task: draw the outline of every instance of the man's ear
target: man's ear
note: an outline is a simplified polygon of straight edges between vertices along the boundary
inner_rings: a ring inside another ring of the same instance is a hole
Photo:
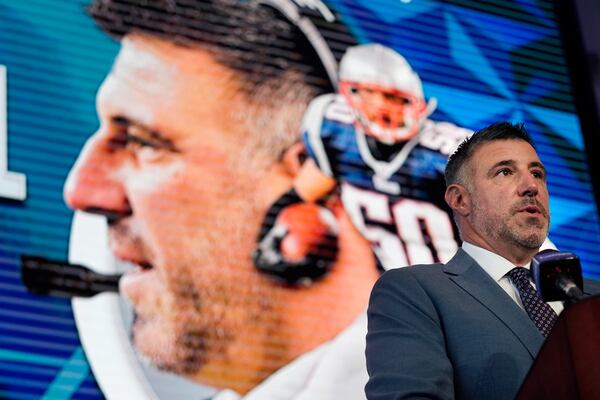
[[[285,170],[290,176],[295,177],[298,173],[303,163],[306,158],[305,148],[302,142],[297,142],[292,145],[282,154],[281,161]]]
[[[455,213],[464,217],[468,216],[471,211],[471,199],[470,194],[463,185],[455,183],[447,187],[445,194],[445,201]]]

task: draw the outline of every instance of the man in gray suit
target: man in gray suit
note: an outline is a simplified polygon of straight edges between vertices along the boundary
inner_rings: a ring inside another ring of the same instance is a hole
[[[549,197],[546,184],[546,172],[523,126],[500,122],[481,130],[462,143],[450,158],[446,168],[446,201],[452,210],[463,241],[462,247],[447,264],[424,265],[388,271],[379,279],[372,292],[368,311],[367,366],[370,377],[365,389],[368,398],[373,400],[415,398],[444,399],[513,399],[562,307],[562,303],[545,303],[536,296],[528,275],[530,262],[546,238],[549,225]]]

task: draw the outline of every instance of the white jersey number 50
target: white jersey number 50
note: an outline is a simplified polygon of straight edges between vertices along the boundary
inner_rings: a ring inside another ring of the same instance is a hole
[[[357,228],[371,244],[374,252],[386,270],[416,264],[429,264],[435,262],[446,262],[453,256],[458,247],[449,217],[447,213],[431,203],[412,199],[401,199],[390,205],[388,196],[376,192],[359,189],[345,183],[342,188],[342,201],[346,210]],[[378,223],[395,225],[398,234],[396,235],[383,227],[366,223],[365,219]],[[434,251],[437,255],[438,260],[434,260]]]

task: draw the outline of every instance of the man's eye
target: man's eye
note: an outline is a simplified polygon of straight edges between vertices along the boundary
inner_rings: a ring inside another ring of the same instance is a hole
[[[505,169],[507,168],[503,169],[502,169],[497,172],[496,175],[508,176],[512,174],[512,171],[509,169]]]
[[[126,130],[127,142],[133,145],[149,148],[153,148],[159,150],[163,150],[171,152],[177,152],[177,150],[173,143],[158,132],[147,129],[146,128],[134,125],[130,125]]]
[[[168,154],[177,152],[177,150],[174,146],[173,143],[166,139],[158,133],[136,125],[129,125],[126,130],[125,137],[125,147],[138,161],[145,162],[155,162],[164,159]]]
[[[148,147],[153,148],[157,147],[157,144],[143,138],[129,134],[127,134],[126,137],[126,144],[127,148],[132,149],[136,149],[142,147]]]
[[[532,174],[535,178],[544,179],[545,176],[543,172],[541,171],[532,171]]]
[[[129,134],[128,133],[126,143],[126,148],[128,152],[140,162],[155,162],[163,159],[168,154],[168,150],[158,142],[154,140]]]

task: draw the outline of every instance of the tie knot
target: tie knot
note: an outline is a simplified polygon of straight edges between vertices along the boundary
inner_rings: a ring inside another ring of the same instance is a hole
[[[515,267],[515,268],[508,272],[508,274],[512,281],[517,285],[525,283],[529,284],[531,275],[529,270],[527,268],[521,267]]]

